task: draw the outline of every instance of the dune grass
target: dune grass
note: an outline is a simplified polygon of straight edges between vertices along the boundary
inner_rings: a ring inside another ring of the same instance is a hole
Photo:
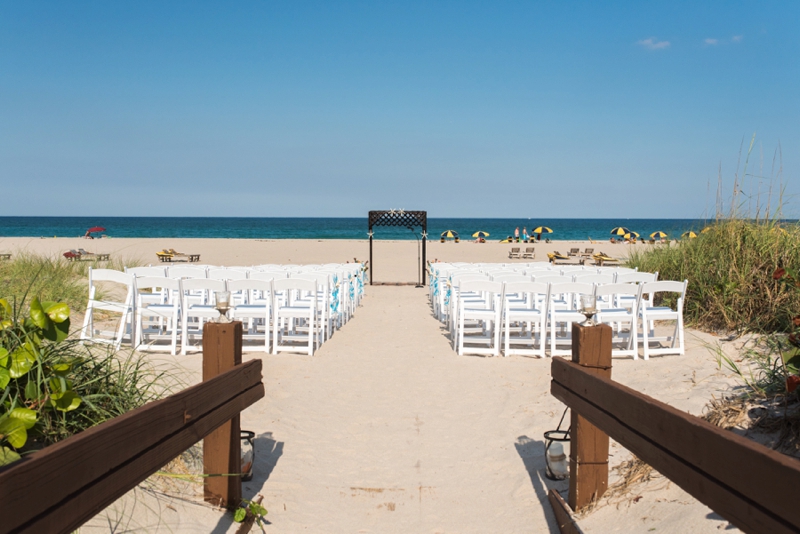
[[[773,221],[731,219],[717,221],[694,239],[684,239],[677,244],[632,252],[627,265],[649,272],[659,271],[659,280],[689,280],[685,302],[685,315],[688,323],[705,330],[766,333],[790,331],[792,318],[800,311],[800,292],[790,290],[772,278],[777,267],[800,265],[800,227],[796,224],[783,224]]]
[[[0,298],[6,298],[10,303],[20,305],[24,302],[29,302],[31,297],[38,296],[41,301],[57,301],[67,303],[72,310],[82,312],[85,308],[88,297],[87,280],[89,267],[114,269],[119,270],[140,264],[138,260],[125,258],[113,258],[109,261],[97,262],[72,262],[60,257],[55,258],[25,253],[15,254],[12,260],[0,262]]]

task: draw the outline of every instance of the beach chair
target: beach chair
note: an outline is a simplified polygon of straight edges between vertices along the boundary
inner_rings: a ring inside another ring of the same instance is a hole
[[[169,302],[161,296],[168,294],[178,294],[180,290],[180,281],[163,276],[143,276],[135,278],[136,328],[135,347],[139,350],[157,351],[162,350],[169,350],[172,355],[176,355],[181,303],[179,298]],[[158,344],[157,342],[166,338],[170,340],[169,345]],[[159,320],[155,323],[151,321],[154,317]],[[156,302],[154,297],[159,297]]]
[[[591,248],[587,247],[581,255],[582,257],[589,258],[594,254],[594,248]]]
[[[503,323],[504,345],[504,355],[516,354],[537,356],[541,358],[545,357],[547,322],[548,284],[532,282],[505,282],[504,294]],[[516,327],[513,332],[518,335],[512,336],[512,324]],[[523,344],[524,348],[518,346]]]
[[[526,247],[525,252],[521,254],[523,255],[520,257],[524,258],[531,259],[535,258],[535,247]]]
[[[580,249],[578,248],[570,248],[568,255],[569,257],[578,256],[580,255]]]
[[[552,252],[547,254],[549,260],[551,264],[555,265],[559,265],[563,264],[569,260],[569,257],[564,255],[557,251]]]
[[[81,257],[80,253],[76,250],[72,249],[62,254],[69,261],[79,261]]]
[[[513,259],[519,259],[521,258],[520,247],[512,247],[509,253],[508,258]]]
[[[595,265],[600,266],[611,264],[619,264],[620,260],[616,258],[609,256],[602,252],[598,252],[591,257],[595,260]]]
[[[677,354],[682,356],[685,352],[683,311],[686,288],[689,281],[685,280],[683,282],[671,281],[648,282],[640,285],[639,314],[642,326],[642,332],[641,341],[643,345],[643,356],[646,361],[650,355]],[[647,294],[652,295],[665,292],[677,294],[675,310],[668,306],[652,306],[644,300],[643,295]],[[671,336],[656,337],[655,321],[671,321],[675,321],[675,328]],[[650,342],[662,342],[671,341],[670,345],[666,347],[650,348]]]
[[[0,261],[10,260],[12,256],[12,254],[10,253],[3,253],[1,254],[0,255]]]
[[[127,273],[109,269],[94,269],[90,267],[88,272],[89,296],[80,337],[82,341],[112,344],[118,350],[127,335],[130,343],[134,344],[134,277]],[[94,312],[98,310],[108,312],[121,314],[115,331],[101,331],[95,329],[95,323]],[[122,285],[125,296],[122,301],[111,300],[111,298],[105,298],[101,300],[97,298],[97,282]]]

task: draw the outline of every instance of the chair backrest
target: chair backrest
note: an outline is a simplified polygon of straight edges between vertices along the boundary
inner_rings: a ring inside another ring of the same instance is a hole
[[[504,288],[503,282],[496,282],[486,279],[475,279],[473,280],[460,280],[459,287],[460,292],[488,293],[495,297],[502,297]],[[493,299],[487,299],[490,301]]]
[[[523,281],[504,282],[504,295],[506,296],[514,294],[528,294],[534,296],[533,303],[538,301],[546,303],[549,292],[549,284],[547,283]],[[536,296],[540,296],[543,298],[536,298]]]
[[[292,273],[291,278],[296,279],[301,279],[312,280],[316,282],[318,289],[327,291],[331,284],[331,275],[328,273],[321,273],[317,271],[313,271],[315,272]]]
[[[89,269],[89,280],[90,286],[95,282],[103,281],[108,282],[114,282],[131,286],[133,285],[133,275],[128,273],[111,269],[95,269],[91,267]]]
[[[272,287],[271,280],[249,279],[241,279],[237,280],[228,280],[226,286],[227,284],[228,291],[232,292],[245,291],[253,291],[272,292]]]
[[[135,279],[137,293],[143,289],[164,289],[177,291],[180,290],[180,282],[176,279],[171,278],[164,276],[137,276]]]
[[[595,292],[596,296],[616,295],[639,296],[640,286],[634,283],[607,283],[609,284],[597,285],[595,288]]]
[[[221,268],[219,269],[211,269],[208,271],[207,278],[217,280],[242,280],[247,278],[248,273],[246,271],[230,269],[226,268]]]
[[[497,274],[499,275],[494,275],[490,278],[494,281],[509,283],[510,282],[529,282],[532,280],[531,276],[528,276],[520,274]]]
[[[286,271],[253,271],[249,274],[251,279],[264,280],[280,279],[287,278],[289,273]]]
[[[207,270],[204,268],[192,266],[168,266],[167,276],[171,278],[182,279],[203,279],[207,278]]]
[[[586,273],[576,273],[574,276],[574,281],[576,282],[598,284],[610,284],[614,282],[614,275],[609,273],[602,274],[592,273],[587,271]]]
[[[317,292],[317,281],[303,278],[285,278],[283,279],[274,279],[272,282],[274,291],[296,290],[312,292]]]
[[[642,283],[658,281],[658,272],[653,273],[637,272],[631,272],[629,273],[618,273],[616,279],[616,283]]]
[[[545,274],[533,273],[533,281],[539,283],[565,283],[572,282],[572,276],[563,276],[559,274],[556,274],[552,272]]]
[[[181,292],[185,299],[190,295],[186,294],[191,291],[206,291],[206,302],[210,303],[215,301],[214,296],[215,291],[227,291],[226,282],[222,280],[215,280],[204,278],[189,278],[185,279],[180,279],[180,284]]]
[[[646,282],[642,284],[640,290],[642,295],[647,294],[651,296],[663,292],[670,292],[679,293],[677,304],[677,310],[682,311],[684,295],[688,284],[688,280],[684,280],[683,282],[675,281],[666,281]]]
[[[166,276],[166,268],[162,266],[163,267],[153,266],[144,266],[142,267],[134,267],[126,268],[125,271],[126,273],[131,274],[138,277],[145,276],[151,276],[160,277]]]
[[[579,295],[594,295],[594,285],[592,284],[575,282],[569,282],[567,283],[551,283],[549,286],[549,298],[552,300],[554,296],[565,295],[567,296],[567,306],[573,306],[577,305],[577,300],[569,297]]]

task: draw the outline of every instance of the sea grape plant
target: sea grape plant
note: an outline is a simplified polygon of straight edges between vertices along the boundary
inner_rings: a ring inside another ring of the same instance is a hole
[[[43,417],[58,417],[79,407],[82,401],[80,396],[73,390],[73,383],[70,376],[74,361],[57,350],[57,345],[68,337],[70,324],[68,305],[62,302],[40,302],[38,298],[32,298],[27,316],[22,315],[20,309],[14,310],[6,299],[0,299],[0,466],[16,461],[28,443],[30,434],[35,436],[40,430]]]

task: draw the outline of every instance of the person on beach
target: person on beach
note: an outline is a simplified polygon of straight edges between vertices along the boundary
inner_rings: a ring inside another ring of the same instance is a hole
[[[83,237],[87,239],[94,239],[90,232],[89,233],[88,229]]]
[[[516,227],[514,232],[515,242],[519,243],[519,238],[520,234],[519,227]]]
[[[523,237],[523,242],[527,243],[529,238],[528,234],[527,229],[526,227],[523,227],[522,235]]]

